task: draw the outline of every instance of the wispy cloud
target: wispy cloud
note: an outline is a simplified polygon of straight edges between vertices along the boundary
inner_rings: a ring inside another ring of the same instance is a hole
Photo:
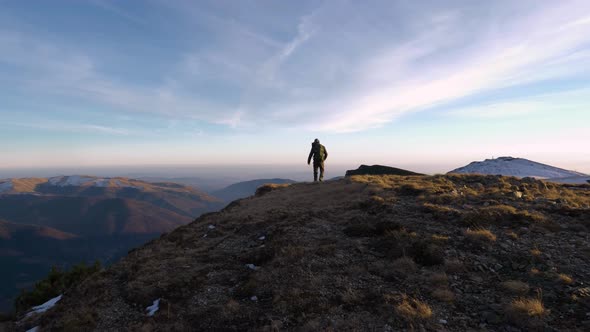
[[[60,132],[81,133],[85,134],[90,133],[121,136],[127,136],[133,134],[131,130],[123,128],[118,128],[94,124],[81,123],[44,121],[40,122],[30,121],[24,122],[4,121],[0,121],[0,126],[9,127],[16,127],[38,129]]]
[[[250,11],[251,20],[246,22],[229,14],[231,10],[220,5],[203,9],[204,4],[186,3],[179,4],[156,3],[172,10],[162,12],[185,28],[179,38],[186,40],[182,48],[169,50],[176,64],[154,74],[159,80],[141,83],[133,77],[118,77],[112,74],[117,66],[85,49],[78,49],[75,44],[48,42],[29,33],[0,27],[0,64],[17,70],[27,89],[79,98],[129,112],[148,112],[164,114],[172,118],[191,118],[235,128],[263,123],[282,128],[300,128],[330,132],[360,131],[382,126],[409,113],[426,110],[467,97],[511,87],[520,87],[568,77],[590,77],[590,3],[573,0],[560,2],[540,1],[531,6],[508,1],[497,3],[458,2],[455,6],[441,6],[438,2],[418,3],[375,3],[365,6],[345,1],[326,1],[318,8],[306,8],[306,11],[279,18],[289,23],[278,28],[274,16]],[[508,105],[488,102],[467,106],[454,114],[468,116],[505,116],[530,112],[539,105],[528,102]],[[96,0],[94,4],[125,19],[139,22],[143,20],[104,0]],[[244,4],[244,10],[253,10]]]

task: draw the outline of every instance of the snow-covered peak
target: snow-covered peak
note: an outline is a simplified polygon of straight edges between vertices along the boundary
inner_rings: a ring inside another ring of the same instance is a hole
[[[49,178],[48,181],[50,184],[62,187],[69,186],[81,186],[89,182],[96,180],[96,177],[72,175],[74,176],[61,176]]]
[[[13,185],[12,180],[8,179],[4,180],[0,180],[0,193],[11,191],[13,189]]]
[[[48,179],[48,183],[52,185],[61,187],[72,186],[84,186],[107,187],[130,188],[141,189],[144,187],[134,185],[125,180],[126,181],[120,181],[122,180],[106,177],[102,178],[91,176],[87,176],[74,175],[70,176],[61,176],[53,177]]]
[[[448,173],[473,174],[478,174],[499,175],[521,177],[532,177],[541,179],[560,178],[576,176],[582,176],[585,174],[563,169],[544,164],[521,158],[504,157],[493,159],[489,159],[479,162],[473,162],[466,166],[454,170]]]

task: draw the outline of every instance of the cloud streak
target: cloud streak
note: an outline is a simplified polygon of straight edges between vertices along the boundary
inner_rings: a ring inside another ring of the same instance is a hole
[[[159,113],[174,118],[195,119],[236,129],[260,125],[328,132],[355,132],[383,126],[405,115],[435,108],[467,97],[572,77],[590,77],[590,4],[584,1],[534,1],[535,6],[510,2],[486,3],[458,2],[455,7],[442,7],[436,2],[403,4],[376,1],[364,7],[348,1],[325,1],[320,8],[312,8],[283,19],[290,24],[278,28],[272,15],[254,15],[252,22],[245,23],[232,16],[234,12],[222,7],[204,10],[194,3],[177,7],[160,3],[169,17],[187,26],[182,36],[187,42],[183,50],[170,50],[177,64],[155,74],[160,80],[142,84],[132,77],[118,78],[108,73],[111,64],[76,45],[51,43],[21,31],[0,27],[0,65],[22,73],[20,80],[26,83],[22,88],[78,98],[113,107],[119,111]],[[464,107],[454,114],[479,117],[529,113],[539,105],[527,102],[513,105],[485,102]],[[98,0],[94,3],[109,12],[136,23],[144,23],[112,3]],[[193,38],[191,29],[201,29]],[[188,24],[196,19],[197,27]]]

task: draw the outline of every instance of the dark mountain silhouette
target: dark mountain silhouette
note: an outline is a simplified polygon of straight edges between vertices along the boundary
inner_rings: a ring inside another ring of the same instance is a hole
[[[345,176],[362,175],[406,175],[408,176],[413,175],[422,175],[424,174],[417,173],[410,171],[393,167],[378,165],[366,166],[368,165],[361,165],[358,169],[354,170],[347,170]]]
[[[223,189],[212,192],[213,196],[220,198],[227,202],[233,201],[237,199],[244,198],[250,196],[254,194],[257,188],[265,184],[289,184],[297,182],[289,179],[274,178],[272,179],[259,179],[241,182],[233,184]]]
[[[530,330],[579,330],[586,320],[590,298],[586,281],[590,279],[588,208],[590,201],[587,185],[569,186],[511,177],[467,175],[407,176],[370,176],[362,175],[320,184],[302,183],[262,186],[257,196],[235,201],[222,211],[205,215],[131,252],[115,264],[66,292],[54,308],[45,313],[22,320],[18,327],[23,330],[36,326],[43,330],[136,330],[157,331],[182,330],[266,331],[279,330],[396,331],[413,329],[455,331],[486,329],[495,331]],[[514,195],[515,187],[523,195]]]

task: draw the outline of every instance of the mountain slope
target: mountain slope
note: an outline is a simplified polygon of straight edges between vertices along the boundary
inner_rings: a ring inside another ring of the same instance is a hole
[[[0,219],[0,240],[10,240],[25,237],[29,241],[35,241],[46,238],[56,240],[63,240],[75,238],[76,235],[64,232],[53,228],[35,225],[18,224],[5,221]]]
[[[190,218],[172,211],[146,203],[134,200],[115,198],[80,197],[44,196],[28,195],[11,195],[0,198],[0,218],[16,223],[27,224],[34,224],[49,227],[82,236],[99,236],[119,234],[139,234],[160,233],[169,231],[176,227],[189,222]]]
[[[262,186],[262,185],[271,183],[278,184],[288,184],[295,183],[295,180],[276,178],[271,179],[259,179],[248,181],[236,183],[229,186],[223,189],[213,192],[213,196],[217,197],[227,202],[230,202],[240,198],[244,198],[253,195],[258,187]]]
[[[97,260],[108,263],[124,254],[130,249],[188,222],[203,213],[219,209],[225,203],[207,194],[186,186],[168,182],[151,183],[125,178],[105,178],[90,176],[61,176],[50,178],[29,178],[0,180],[0,218],[5,220],[0,226],[0,263],[3,269],[0,279],[0,310],[8,310],[10,301],[18,293],[19,289],[28,287],[41,277],[46,275],[52,265],[67,266],[84,261],[89,262]]]
[[[586,314],[590,305],[590,294],[584,282],[590,279],[590,186],[579,186],[574,189],[535,180],[485,176],[446,175],[440,176],[357,176],[321,184],[301,183],[285,186],[269,186],[265,194],[236,201],[220,212],[208,214],[135,250],[112,267],[89,278],[80,286],[65,293],[56,307],[45,314],[24,321],[19,328],[39,327],[49,330],[113,330],[385,330],[409,329],[459,331],[485,329],[492,330],[571,330],[590,325]],[[543,307],[531,311],[525,306],[540,299]],[[523,195],[514,195],[516,187]]]
[[[467,174],[481,174],[498,175],[522,177],[532,177],[542,179],[559,178],[583,176],[586,174],[563,169],[540,163],[521,158],[503,157],[493,159],[487,159],[481,162],[473,162],[466,166],[458,168],[448,173]]]

